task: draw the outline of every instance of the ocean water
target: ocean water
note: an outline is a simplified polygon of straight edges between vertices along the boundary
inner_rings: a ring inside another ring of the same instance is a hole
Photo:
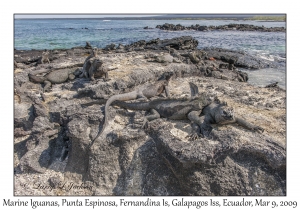
[[[278,80],[280,87],[285,88],[286,67],[285,63],[286,57],[286,33],[280,32],[214,31],[201,32],[197,31],[166,31],[155,29],[156,25],[161,25],[165,23],[180,24],[186,26],[199,24],[208,26],[212,25],[217,26],[233,23],[242,24],[249,24],[268,27],[286,27],[286,22],[270,22],[248,21],[226,20],[112,20],[92,19],[15,19],[14,24],[14,48],[19,50],[42,49],[56,49],[71,48],[77,46],[85,46],[86,41],[90,42],[92,46],[99,47],[104,47],[109,44],[129,44],[141,40],[149,40],[158,38],[163,39],[172,38],[180,36],[192,36],[199,41],[198,48],[211,47],[217,47],[235,50],[242,50],[248,53],[270,60],[278,62],[280,67],[274,68],[251,71],[243,69],[239,70],[246,71],[249,75],[249,83],[259,86],[264,86]],[[154,29],[142,29],[146,26]]]

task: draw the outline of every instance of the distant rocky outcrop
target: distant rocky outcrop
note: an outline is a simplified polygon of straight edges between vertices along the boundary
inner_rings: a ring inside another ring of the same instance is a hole
[[[187,30],[206,31],[216,30],[229,31],[251,31],[270,32],[284,32],[287,30],[283,27],[272,27],[268,28],[263,26],[258,26],[247,24],[232,24],[216,26],[202,26],[198,24],[189,26],[184,26],[180,24],[175,24],[177,25],[166,23],[162,25],[157,25],[156,28],[163,30],[176,31]]]

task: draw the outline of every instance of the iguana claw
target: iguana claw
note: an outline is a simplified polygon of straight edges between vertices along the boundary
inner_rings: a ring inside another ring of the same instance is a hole
[[[253,130],[256,132],[263,133],[264,131],[264,129],[258,126],[256,128],[255,126]]]
[[[149,128],[149,124],[148,120],[144,119],[143,123],[141,128],[144,129],[145,129]]]
[[[192,132],[191,134],[186,137],[188,137],[190,141],[194,141],[199,139],[204,137],[203,136],[202,134],[198,134],[197,132]]]

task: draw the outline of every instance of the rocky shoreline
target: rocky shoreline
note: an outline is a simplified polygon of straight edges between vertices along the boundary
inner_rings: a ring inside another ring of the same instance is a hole
[[[198,24],[189,26],[184,26],[180,24],[175,24],[177,25],[166,23],[162,25],[158,25],[155,27],[161,30],[176,31],[188,30],[205,31],[211,31],[215,30],[224,31],[250,31],[269,32],[286,32],[286,29],[283,27],[272,27],[268,28],[263,26],[258,26],[247,24],[232,24],[216,26],[206,26],[202,25],[202,26]],[[152,29],[147,26],[143,28],[146,29]]]
[[[190,37],[178,37],[173,39],[165,40],[156,39],[147,42],[142,40],[126,46],[111,44],[102,49],[98,49],[97,59],[103,62],[101,70],[108,69],[108,79],[95,77],[95,80],[74,75],[73,79],[57,84],[53,83],[49,91],[44,93],[44,83],[34,83],[29,80],[29,74],[44,75],[46,71],[77,70],[83,67],[86,59],[91,53],[91,45],[69,49],[43,51],[39,50],[21,51],[15,49],[14,86],[14,143],[15,195],[197,195],[286,195],[286,92],[275,84],[265,88],[253,86],[247,83],[247,74],[239,71],[239,66],[254,69],[275,65],[269,61],[254,57],[241,52],[230,51],[223,49],[197,50],[198,41]],[[148,129],[141,129],[141,121],[147,112],[143,111],[131,111],[115,106],[109,108],[111,121],[104,138],[98,139],[90,149],[87,147],[102,127],[104,119],[104,105],[101,101],[114,95],[131,91],[145,84],[154,82],[170,71],[174,74],[169,84],[170,98],[177,98],[189,96],[189,81],[197,85],[200,91],[226,102],[236,110],[234,111],[248,121],[265,129],[263,134],[247,130],[235,124],[225,125],[213,125],[213,131],[210,137],[192,141],[187,137],[193,128],[188,120],[171,120],[163,118],[151,121]],[[66,187],[75,182],[82,187]]]

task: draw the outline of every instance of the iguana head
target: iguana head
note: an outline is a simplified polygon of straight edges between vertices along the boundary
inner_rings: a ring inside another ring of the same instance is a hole
[[[234,110],[233,108],[226,105],[221,104],[216,110],[215,116],[215,120],[217,124],[225,124],[234,120]]]
[[[48,50],[44,50],[46,51],[42,52],[43,57],[44,56],[49,55],[49,51]]]
[[[96,57],[98,53],[98,49],[97,48],[93,48],[91,54],[92,54]]]

